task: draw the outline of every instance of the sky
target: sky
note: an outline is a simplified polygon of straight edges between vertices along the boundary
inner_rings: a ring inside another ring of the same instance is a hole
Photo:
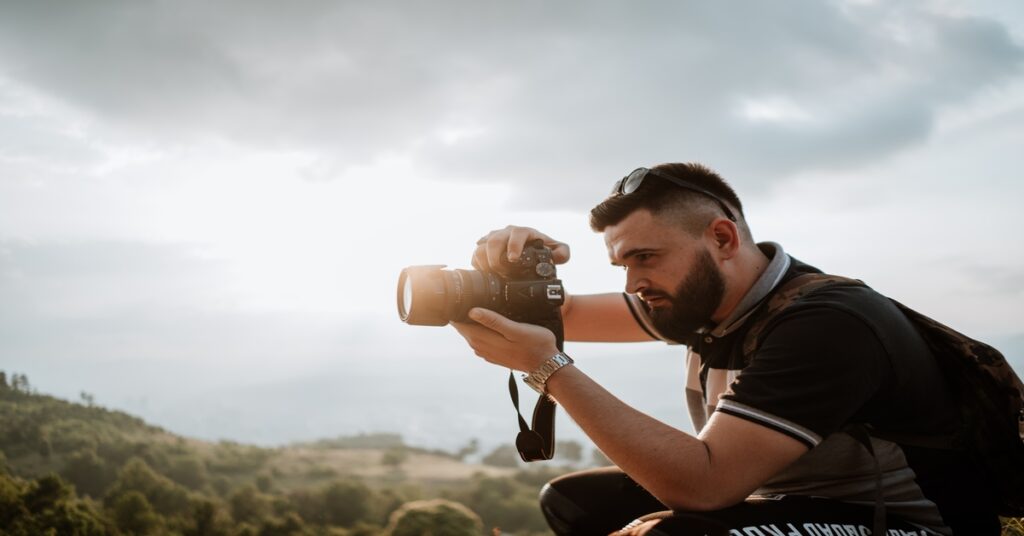
[[[739,192],[756,239],[778,241],[790,254],[830,272],[859,278],[888,295],[1003,350],[1024,367],[1024,211],[1024,8],[1015,0],[644,2],[205,2],[135,1],[57,2],[39,1],[0,4],[0,370],[25,373],[40,391],[71,399],[86,390],[102,405],[131,412],[172,431],[195,437],[273,444],[373,431],[398,431],[420,444],[450,448],[476,437],[489,442],[515,432],[502,372],[479,361],[451,329],[407,326],[396,318],[395,286],[402,267],[424,263],[466,268],[477,237],[508,224],[532,226],[572,245],[573,258],[558,271],[570,293],[621,291],[623,273],[609,266],[602,239],[587,228],[586,212],[604,197],[615,180],[639,165],[699,161],[720,172]],[[645,411],[683,428],[681,350],[660,345],[571,344],[566,347],[584,370]],[[582,437],[572,423],[559,421],[570,437]]]

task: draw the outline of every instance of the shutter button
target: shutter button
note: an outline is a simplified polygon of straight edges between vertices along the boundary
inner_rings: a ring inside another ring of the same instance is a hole
[[[709,344],[713,342],[713,340],[711,336],[706,336],[704,340],[705,343],[709,343]]]

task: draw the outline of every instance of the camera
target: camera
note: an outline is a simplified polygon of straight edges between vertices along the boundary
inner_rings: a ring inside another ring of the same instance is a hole
[[[559,351],[563,348],[564,336],[560,307],[564,302],[564,291],[561,280],[557,279],[551,250],[544,245],[542,240],[534,240],[527,244],[518,260],[514,262],[503,261],[506,275],[483,271],[459,269],[445,270],[443,265],[410,266],[401,271],[397,289],[397,305],[400,319],[408,324],[442,326],[452,321],[465,321],[471,308],[480,307],[492,310],[514,321],[538,325],[553,331]],[[535,406],[531,430],[519,410],[518,391],[510,369],[509,392],[519,418],[520,431],[516,439],[516,447],[524,461],[549,460],[554,456],[555,401],[547,396],[541,396]]]
[[[507,275],[464,269],[445,270],[443,265],[410,266],[402,270],[398,284],[397,302],[400,319],[408,324],[442,326],[452,321],[465,321],[469,310],[475,307],[490,309],[512,320],[548,327],[561,340],[562,327],[560,307],[564,301],[563,283],[557,279],[551,250],[539,239],[528,243],[518,260],[506,263]]]

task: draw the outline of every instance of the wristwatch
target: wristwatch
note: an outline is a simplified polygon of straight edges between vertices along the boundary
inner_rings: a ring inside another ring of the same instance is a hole
[[[523,374],[522,378],[524,382],[541,395],[547,395],[546,383],[552,374],[563,367],[574,363],[573,359],[565,353],[560,351],[556,354],[544,362],[540,367],[529,374]]]

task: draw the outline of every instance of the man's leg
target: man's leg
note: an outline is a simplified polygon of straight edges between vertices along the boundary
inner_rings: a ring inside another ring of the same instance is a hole
[[[644,515],[668,509],[615,466],[572,473],[556,478],[543,487],[540,494],[541,507],[549,525],[555,533],[561,536],[571,534],[608,534],[621,528],[633,520]]]

